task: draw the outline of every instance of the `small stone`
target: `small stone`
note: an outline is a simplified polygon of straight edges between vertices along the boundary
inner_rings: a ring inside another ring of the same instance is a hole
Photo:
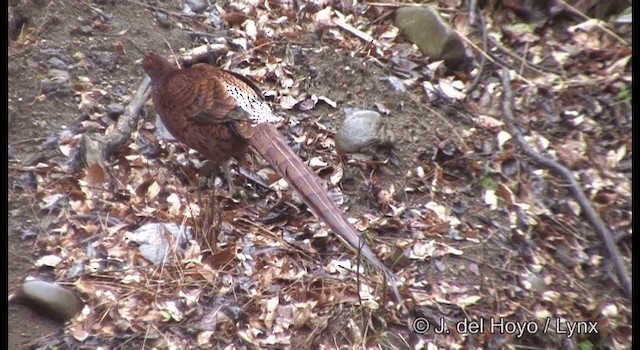
[[[60,92],[60,96],[66,95],[68,89],[65,88],[69,85],[70,80],[70,76],[68,72],[63,70],[55,69],[50,69],[48,72],[48,78],[41,80],[41,91],[46,94],[49,94],[58,91]]]
[[[186,4],[193,12],[198,13],[205,11],[207,9],[208,5],[205,1],[199,0],[186,0]]]
[[[66,277],[69,278],[77,278],[81,277],[82,274],[85,273],[85,265],[82,263],[77,263],[70,267],[67,272]]]
[[[83,25],[78,28],[77,33],[81,35],[88,36],[92,36],[93,32],[93,28],[91,26],[87,25]]]
[[[37,190],[37,185],[38,183],[34,172],[23,172],[18,178],[16,182],[12,185],[15,187],[23,190],[24,191],[33,191]],[[27,238],[23,231],[23,239]]]
[[[213,8],[208,12],[209,21],[214,28],[219,30],[224,28],[225,23],[220,13],[217,9]]]
[[[9,160],[17,160],[17,156],[16,158],[14,147],[12,145],[8,145],[8,156]]]
[[[107,115],[111,118],[114,119],[121,115],[124,112],[125,108],[122,104],[118,103],[112,103],[107,106],[106,111]]]
[[[29,228],[25,228],[21,230],[21,238],[24,240],[30,239],[34,239],[36,238],[38,234],[35,230],[30,227]]]
[[[548,289],[545,279],[537,274],[531,273],[523,282],[525,289],[530,290],[536,292],[543,292]]]
[[[166,28],[171,26],[171,21],[168,15],[165,13],[159,11],[157,12],[156,13],[156,19],[159,25]]]
[[[39,51],[41,55],[50,57],[55,56],[60,56],[64,54],[64,53],[61,49],[57,48],[43,48],[39,50]]]
[[[467,207],[465,202],[461,201],[457,200],[459,201],[454,201],[451,207],[452,212],[457,215],[462,215],[466,211]]]
[[[41,89],[43,93],[47,94],[57,90],[59,84],[50,79],[45,79],[41,80]]]
[[[380,114],[374,111],[350,109],[345,109],[345,118],[344,122],[338,131],[335,138],[336,146],[337,150],[341,153],[376,153],[375,146],[393,142],[393,136],[387,129]]]
[[[52,80],[61,84],[64,84],[70,81],[70,75],[67,71],[58,69],[50,69],[48,72],[48,77]]]
[[[60,59],[56,57],[52,57],[47,61],[49,66],[49,67],[61,70],[63,70],[67,68],[67,64],[63,61]]]
[[[385,78],[389,84],[393,89],[396,93],[402,93],[406,92],[406,88],[402,80],[394,76],[389,76]]]
[[[91,54],[92,58],[98,63],[104,65],[108,65],[106,66],[113,64],[115,60],[115,57],[113,53],[108,51],[92,51]]]

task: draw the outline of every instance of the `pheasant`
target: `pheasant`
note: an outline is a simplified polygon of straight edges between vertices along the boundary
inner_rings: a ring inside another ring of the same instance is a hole
[[[213,162],[221,165],[231,157],[238,158],[247,152],[248,146],[253,147],[299,195],[302,200],[318,218],[325,222],[331,229],[384,275],[397,301],[401,304],[402,300],[395,284],[396,276],[373,252],[366,243],[362,244],[359,235],[343,213],[331,199],[318,178],[287,144],[275,125],[282,119],[274,114],[259,89],[251,80],[237,73],[216,68],[207,64],[197,64],[185,69],[178,68],[160,55],[148,53],[142,62],[143,68],[150,78],[152,90],[151,95],[157,113],[169,132],[179,141],[199,152]]]

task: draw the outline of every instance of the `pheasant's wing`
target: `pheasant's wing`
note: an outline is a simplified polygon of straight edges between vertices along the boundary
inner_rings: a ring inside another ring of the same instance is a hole
[[[218,69],[206,64],[196,64],[179,75],[174,75],[167,84],[172,86],[171,93],[183,101],[185,106],[189,106],[190,111],[181,111],[191,115],[191,119],[197,124],[222,123],[240,120],[249,120],[253,125],[265,122],[279,122],[280,118],[273,115],[270,106],[265,102],[259,89],[247,78],[235,73]]]

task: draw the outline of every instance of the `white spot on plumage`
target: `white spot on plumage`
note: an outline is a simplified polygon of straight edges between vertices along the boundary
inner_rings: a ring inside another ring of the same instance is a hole
[[[274,114],[268,104],[260,99],[248,94],[232,84],[225,84],[227,91],[236,101],[239,107],[249,114],[251,120],[253,124],[268,123],[276,123],[280,122],[282,118]]]

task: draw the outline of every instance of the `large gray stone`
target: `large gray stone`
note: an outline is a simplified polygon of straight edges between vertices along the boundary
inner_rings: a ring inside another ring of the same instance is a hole
[[[416,44],[421,51],[433,60],[444,60],[445,64],[450,68],[455,68],[464,62],[466,52],[462,41],[458,34],[441,18],[437,11],[428,6],[423,7],[406,7],[397,9],[395,13],[395,25],[400,29],[403,36],[408,40]]]
[[[84,304],[76,294],[69,290],[61,286],[54,283],[38,280],[32,280],[24,283],[20,288],[17,294],[18,298],[38,311],[48,316],[64,321],[71,319],[83,308]]]

